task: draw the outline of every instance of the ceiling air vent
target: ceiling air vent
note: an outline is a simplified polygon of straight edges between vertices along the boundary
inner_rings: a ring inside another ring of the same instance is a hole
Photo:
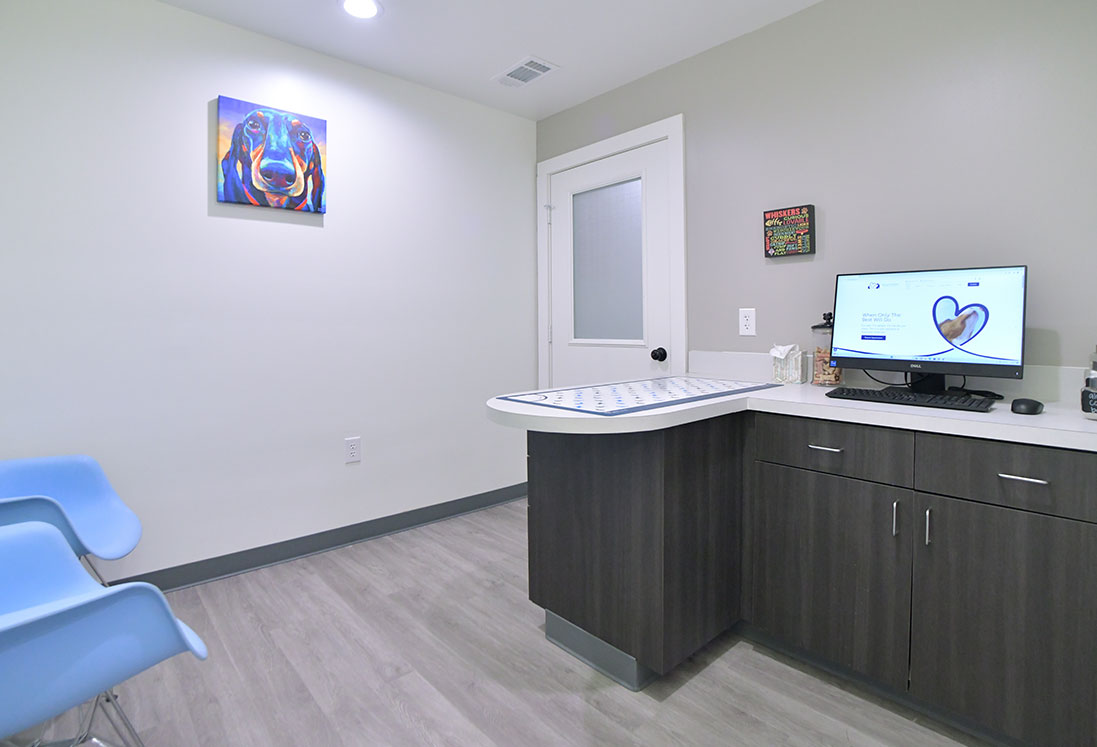
[[[540,78],[557,69],[552,63],[533,57],[526,57],[505,71],[492,79],[508,87],[519,87],[524,86]]]

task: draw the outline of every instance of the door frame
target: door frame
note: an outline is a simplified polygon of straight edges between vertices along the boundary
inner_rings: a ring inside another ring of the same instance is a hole
[[[683,114],[673,116],[546,160],[537,164],[537,206],[538,388],[549,387],[550,365],[550,302],[551,296],[550,273],[550,179],[552,175],[664,140],[668,141],[668,236],[670,299],[670,374],[681,375],[686,373],[688,354],[686,300],[684,161]]]

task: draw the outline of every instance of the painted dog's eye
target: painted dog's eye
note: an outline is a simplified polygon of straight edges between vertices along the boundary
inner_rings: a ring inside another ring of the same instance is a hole
[[[311,141],[311,133],[307,130],[301,130],[298,134],[298,138],[303,142],[307,142]]]
[[[254,132],[258,132],[261,130],[262,126],[261,122],[254,118],[247,120],[247,125],[248,129]]]

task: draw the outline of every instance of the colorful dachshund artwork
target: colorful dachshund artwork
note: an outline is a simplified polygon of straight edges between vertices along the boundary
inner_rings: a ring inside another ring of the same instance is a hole
[[[325,213],[326,121],[227,97],[221,95],[218,99],[218,154],[221,159],[218,177],[218,201],[231,202],[309,212]]]

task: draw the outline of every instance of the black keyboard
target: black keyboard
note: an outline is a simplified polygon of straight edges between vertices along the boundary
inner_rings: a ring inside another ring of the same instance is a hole
[[[970,396],[963,394],[930,394],[914,392],[906,388],[890,389],[875,389],[844,387],[838,387],[827,392],[827,397],[860,401],[942,408],[974,412],[988,412],[993,402],[993,399]]]

